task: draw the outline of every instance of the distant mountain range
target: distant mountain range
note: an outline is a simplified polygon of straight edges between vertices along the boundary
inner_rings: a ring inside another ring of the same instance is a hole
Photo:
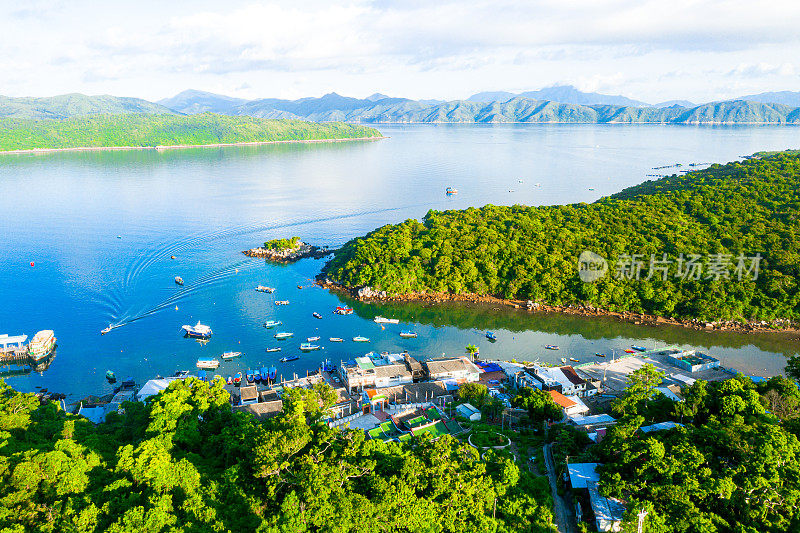
[[[398,98],[376,93],[364,99],[345,97],[332,92],[323,96],[290,100],[269,98],[249,100],[200,91],[188,90],[155,103],[140,99],[72,94],[46,98],[10,98],[0,96],[0,117],[35,119],[58,118],[96,114],[124,114],[131,113],[191,115],[208,112],[237,116],[251,116],[261,118],[300,119],[320,122],[337,121],[372,123],[663,123],[683,124],[704,123],[755,123],[800,124],[800,92],[779,92],[750,95],[741,99],[697,105],[684,100],[675,100],[652,105],[625,97],[582,92],[570,86],[557,86],[525,93],[493,92],[478,93],[465,100],[445,101]]]

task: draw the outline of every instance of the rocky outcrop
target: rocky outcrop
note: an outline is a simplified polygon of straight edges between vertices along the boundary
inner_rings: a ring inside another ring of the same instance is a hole
[[[321,258],[334,252],[326,247],[321,248],[304,243],[300,243],[300,245],[294,248],[275,249],[271,249],[260,247],[250,249],[242,252],[246,256],[251,257],[264,258],[270,261],[285,263],[291,263],[306,258]]]

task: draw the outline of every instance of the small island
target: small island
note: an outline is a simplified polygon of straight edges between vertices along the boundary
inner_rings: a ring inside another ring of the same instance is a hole
[[[318,123],[299,120],[280,120],[204,113],[189,116],[162,114],[95,115],[81,116],[60,120],[36,120],[0,119],[0,153],[33,153],[61,151],[129,150],[154,149],[160,150],[195,147],[211,147],[284,143],[311,143],[382,139],[381,133],[373,128],[340,122]]]
[[[322,248],[305,243],[301,241],[300,237],[295,236],[290,238],[275,239],[265,242],[262,247],[253,248],[243,252],[246,256],[251,257],[265,258],[270,261],[282,263],[291,263],[306,258],[320,258],[335,252],[325,247]]]

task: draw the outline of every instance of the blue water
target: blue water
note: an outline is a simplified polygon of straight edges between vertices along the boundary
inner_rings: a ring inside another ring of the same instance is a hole
[[[283,376],[314,369],[325,357],[337,362],[368,351],[406,349],[419,356],[462,353],[467,342],[480,345],[482,357],[552,361],[573,355],[585,362],[590,354],[636,344],[702,346],[746,372],[769,376],[782,370],[785,354],[797,352],[797,343],[775,335],[710,334],[677,328],[638,327],[614,321],[543,315],[475,306],[356,305],[357,314],[343,317],[330,314],[341,298],[318,287],[308,287],[325,260],[307,260],[288,266],[270,265],[239,253],[270,238],[298,235],[308,242],[335,247],[381,225],[424,216],[427,210],[514,203],[537,205],[591,201],[645,180],[652,167],[679,162],[725,162],[755,151],[796,147],[796,130],[791,127],[712,127],[592,125],[513,125],[479,126],[423,125],[380,127],[388,139],[373,142],[104,153],[72,153],[0,157],[0,333],[33,335],[39,329],[55,329],[59,348],[47,370],[30,372],[16,367],[0,368],[10,384],[24,391],[44,387],[77,398],[110,390],[104,379],[106,369],[139,381],[193,367],[196,359],[232,350],[245,352],[244,358],[221,364],[221,375],[274,363],[282,356],[294,354],[307,336],[322,336],[323,351],[302,355],[299,361],[278,365]],[[279,343],[261,326],[266,319],[280,319],[295,335],[278,354],[263,351]],[[207,345],[179,336],[180,326],[200,320],[215,330]],[[382,328],[370,320],[377,314],[397,316],[404,324]],[[482,336],[486,329],[496,330],[501,340],[491,345]],[[278,288],[273,296],[253,291],[259,283]],[[399,329],[415,329],[420,338],[400,340]],[[98,334],[109,322],[126,324],[103,337]],[[352,343],[355,334],[372,338],[368,345]],[[459,194],[449,198],[442,193],[447,186],[458,187]],[[330,335],[347,339],[342,345],[326,342]],[[544,344],[560,344],[561,352],[543,350]],[[275,307],[274,299],[289,299],[290,306]],[[177,274],[187,282],[182,288],[173,283]],[[311,317],[314,310],[324,315],[322,321]]]

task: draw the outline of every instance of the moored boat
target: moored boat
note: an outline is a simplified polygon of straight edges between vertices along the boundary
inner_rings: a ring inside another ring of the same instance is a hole
[[[239,385],[241,382],[243,377],[242,372],[237,372],[233,377],[233,382],[235,385]]]
[[[312,342],[320,340],[321,337],[319,336],[312,336],[314,337],[309,337],[307,338],[307,342]]]
[[[56,338],[52,330],[43,330],[38,332],[37,332],[28,344],[28,353],[30,358],[34,361],[38,361],[50,355],[56,346]]]
[[[258,285],[255,290],[258,292],[271,293],[275,292],[275,288],[270,287],[261,285]]]
[[[399,324],[399,319],[392,319],[383,317],[379,315],[374,318],[374,322],[376,323],[383,324]]]
[[[412,331],[401,331],[399,335],[400,335],[401,338],[417,338],[418,334],[416,332]]]
[[[347,306],[337,306],[334,311],[334,313],[342,315],[348,315],[353,313],[354,311],[353,309]]]
[[[567,361],[566,358],[561,357],[563,358],[560,359],[562,364],[566,364]]]
[[[545,349],[552,350],[559,350],[559,346],[555,345],[545,345]]]
[[[290,302],[287,300],[282,300],[278,301],[275,301],[275,305],[289,305]]]
[[[281,321],[271,320],[269,320],[264,323],[264,327],[267,328],[272,328],[283,324],[282,323]]]
[[[231,385],[233,384],[233,378],[231,376],[227,376],[226,380],[226,384]]]
[[[320,350],[321,346],[310,343],[301,343],[300,348],[301,351],[311,351]]]
[[[629,349],[625,349],[624,352],[629,354],[636,353],[635,350]]]
[[[352,338],[353,342],[369,342],[370,340],[369,338],[361,336],[357,336]]]
[[[451,195],[459,193],[458,192],[458,190],[452,187],[447,187],[445,191],[447,195]]]
[[[210,327],[202,324],[199,320],[195,326],[183,325],[181,329],[184,331],[186,336],[195,338],[206,339],[210,337],[213,333]]]
[[[274,365],[268,368],[269,372],[268,375],[270,380],[274,381],[277,375],[277,369]]]
[[[174,281],[176,284],[181,286],[184,285],[184,281],[180,276],[176,276],[174,279]]]
[[[230,351],[232,352],[224,352],[221,356],[223,360],[233,359],[234,358],[242,356],[242,352],[236,352]]]
[[[312,315],[313,317],[318,319],[322,319],[322,315],[321,314],[317,312],[313,312]]]
[[[281,351],[281,347],[269,347],[271,348],[266,348],[266,352],[277,352]]]
[[[342,338],[334,337],[330,337],[329,340],[331,342],[344,342],[344,339]]]
[[[631,347],[632,349],[640,352],[644,352],[647,351],[647,348],[641,346],[633,345]]]
[[[274,335],[274,336],[277,340],[281,340],[290,338],[294,335],[293,332],[279,332]]]
[[[495,333],[491,331],[487,331],[485,335],[486,338],[491,341],[496,341],[497,339],[497,337]]]
[[[606,355],[602,353],[597,352],[596,351],[595,356],[600,357],[606,357]]]
[[[298,360],[300,357],[296,355],[291,355],[293,356],[287,356],[280,359],[280,362],[288,362]]]
[[[199,358],[196,364],[197,368],[202,369],[214,369],[218,368],[220,364],[219,360],[211,358]]]
[[[579,362],[579,360],[573,357],[570,357],[569,360],[573,362]]]
[[[110,370],[109,369],[106,373],[106,378],[109,382],[110,383],[114,383],[116,382],[116,378],[114,372]]]

